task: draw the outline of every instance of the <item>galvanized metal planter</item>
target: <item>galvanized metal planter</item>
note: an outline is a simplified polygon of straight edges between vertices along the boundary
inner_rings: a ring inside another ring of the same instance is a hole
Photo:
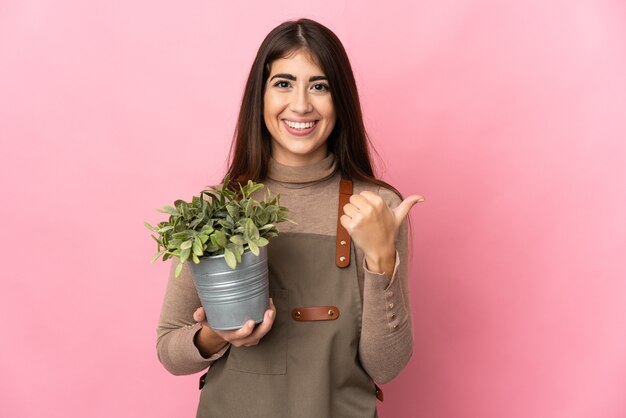
[[[258,323],[262,321],[264,313],[269,307],[269,291],[267,247],[259,247],[260,253],[258,257],[248,250],[243,253],[241,262],[233,271],[225,262],[224,255],[200,257],[200,264],[189,263],[196,288],[206,314],[208,323],[211,328],[219,330],[227,330],[238,329],[251,319]]]

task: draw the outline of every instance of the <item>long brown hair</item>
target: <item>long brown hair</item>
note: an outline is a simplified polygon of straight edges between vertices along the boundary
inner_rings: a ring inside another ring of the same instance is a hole
[[[271,31],[261,44],[251,68],[242,99],[241,107],[229,156],[231,162],[227,172],[234,183],[250,180],[259,181],[266,177],[271,150],[271,136],[264,123],[263,112],[265,85],[270,74],[271,65],[274,60],[286,57],[300,49],[307,50],[322,69],[327,77],[337,118],[334,128],[328,139],[328,149],[335,154],[338,168],[344,177],[365,181],[389,188],[402,197],[396,189],[387,183],[375,177],[370,158],[370,151],[373,147],[368,137],[363,123],[361,107],[353,72],[346,52],[341,42],[333,32],[319,23],[309,19],[283,22]]]

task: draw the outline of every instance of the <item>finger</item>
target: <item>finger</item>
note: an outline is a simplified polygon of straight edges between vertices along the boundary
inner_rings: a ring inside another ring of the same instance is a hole
[[[362,211],[375,210],[381,210],[389,208],[387,204],[383,198],[379,195],[370,191],[362,191],[359,195],[363,200],[362,204],[365,209]]]
[[[352,218],[353,217],[359,212],[359,209],[354,206],[354,205],[350,203],[346,203],[348,204],[344,205],[343,210],[345,214]]]
[[[234,346],[238,347],[244,345],[248,338],[252,333],[256,323],[252,320],[248,320],[242,327],[236,330],[213,330],[216,334],[226,341]]]
[[[271,328],[273,324],[274,320],[276,316],[276,309],[272,298],[269,299],[270,307],[265,311],[263,319],[260,324],[255,326],[252,333],[246,338],[237,340],[236,343],[237,346],[253,346],[258,344],[260,340]]]
[[[352,226],[352,218],[344,214],[339,219],[339,220],[341,224],[346,230],[349,234],[351,232]]]
[[[193,319],[197,322],[201,322],[205,320],[206,318],[204,309],[201,307],[197,309],[196,310],[193,314]]]
[[[354,194],[350,196],[349,203],[350,203],[355,206],[358,210],[362,210],[360,211],[366,210],[371,207],[370,201],[360,194]]]
[[[370,202],[374,202],[383,201],[382,197],[379,195],[373,192],[367,190],[360,192],[360,196],[361,196]]]
[[[248,320],[240,329],[227,332],[232,335],[230,335],[230,340],[234,341],[235,340],[242,340],[250,336],[254,330],[255,324],[254,320]]]
[[[275,309],[270,308],[265,312],[263,320],[254,330],[250,336],[246,339],[246,343],[250,345],[256,345],[260,339],[268,333],[272,327],[275,319],[276,313]]]
[[[404,219],[407,215],[412,207],[417,203],[423,202],[425,200],[422,196],[418,195],[411,195],[405,199],[393,210],[397,223],[400,224]]]

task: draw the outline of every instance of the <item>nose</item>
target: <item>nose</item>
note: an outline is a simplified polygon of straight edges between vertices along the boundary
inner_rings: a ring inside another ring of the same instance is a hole
[[[312,104],[309,99],[308,92],[306,88],[299,88],[294,90],[290,107],[293,112],[302,114],[307,113],[312,111]]]

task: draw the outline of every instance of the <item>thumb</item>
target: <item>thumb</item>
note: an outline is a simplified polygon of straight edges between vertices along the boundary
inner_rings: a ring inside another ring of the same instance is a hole
[[[423,202],[425,200],[423,196],[419,195],[411,195],[406,198],[393,210],[397,223],[400,224],[405,218],[409,212],[412,207],[417,203]]]

